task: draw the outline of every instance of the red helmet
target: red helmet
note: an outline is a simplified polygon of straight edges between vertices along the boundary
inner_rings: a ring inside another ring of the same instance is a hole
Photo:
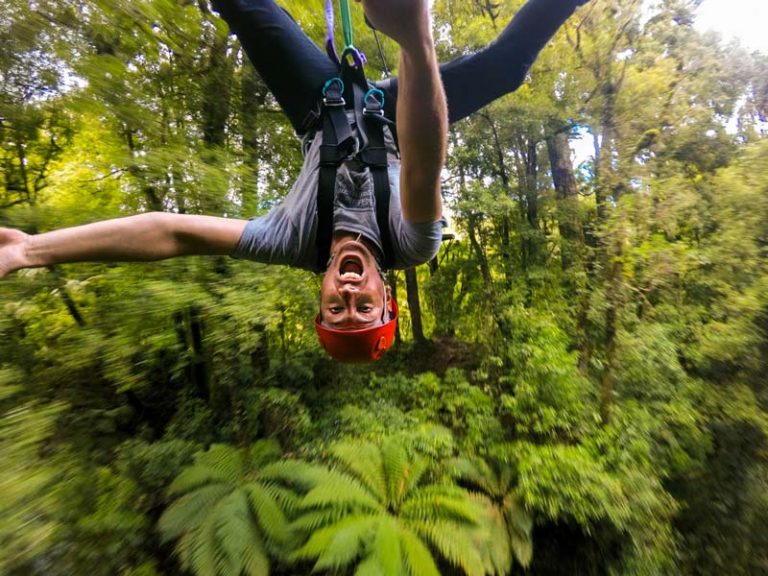
[[[398,308],[395,300],[391,299],[390,319],[382,325],[358,330],[345,330],[330,328],[321,324],[321,317],[319,313],[315,320],[315,327],[322,346],[331,357],[338,361],[346,363],[364,363],[379,360],[391,346],[394,340],[398,314]]]

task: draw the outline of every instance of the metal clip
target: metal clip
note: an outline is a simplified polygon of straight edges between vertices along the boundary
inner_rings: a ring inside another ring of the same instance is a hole
[[[343,95],[345,88],[343,81],[338,76],[327,80],[322,89],[323,103],[325,105],[334,107],[347,105],[342,95]],[[327,91],[335,85],[338,87],[338,97],[332,96],[328,98]]]
[[[342,97],[337,98],[339,99],[334,98],[330,99],[326,97],[323,97],[323,105],[330,107],[342,107],[346,105],[346,100]]]
[[[363,100],[363,114],[367,116],[376,116],[383,117],[384,113],[383,109],[384,105],[384,95],[383,91],[377,88],[372,88],[365,93]],[[368,107],[369,101],[372,105],[370,108]]]

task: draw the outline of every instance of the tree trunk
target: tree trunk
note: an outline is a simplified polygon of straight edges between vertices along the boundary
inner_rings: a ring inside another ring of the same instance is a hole
[[[188,361],[185,366],[185,373],[187,381],[192,385],[197,397],[207,402],[210,397],[207,379],[207,372],[202,347],[202,327],[198,312],[193,308],[188,308],[182,311],[174,312],[173,317],[178,341],[188,357]]]
[[[546,139],[548,153],[553,181],[557,196],[558,216],[558,226],[561,238],[561,263],[563,270],[567,272],[576,264],[581,262],[584,248],[584,233],[579,214],[578,189],[571,161],[571,150],[568,143],[568,133],[563,131],[558,131]]]
[[[538,170],[537,147],[536,142],[528,141],[525,152],[525,171],[522,186],[525,199],[525,215],[528,226],[528,232],[524,242],[527,268],[540,264],[542,255],[538,210]]]
[[[583,272],[584,267],[585,237],[583,226],[579,214],[578,189],[571,161],[571,151],[566,130],[558,130],[546,139],[552,176],[557,195],[558,226],[561,239],[561,265],[564,272],[564,289],[577,301],[576,324],[576,337],[579,354],[579,370],[583,375],[587,375],[591,354],[588,333],[589,292],[586,287]]]
[[[241,104],[241,130],[243,141],[243,148],[246,164],[250,169],[252,173],[251,181],[255,187],[255,194],[243,196],[242,203],[244,215],[248,216],[255,213],[258,201],[259,183],[259,176],[262,157],[264,154],[259,137],[259,115],[265,104],[266,88],[252,67],[248,66],[242,71]]]
[[[411,316],[412,332],[414,339],[418,344],[422,344],[426,342],[426,338],[423,329],[421,308],[418,287],[417,273],[415,268],[409,268],[405,270],[407,299]]]
[[[206,69],[202,76],[205,80],[205,87],[201,107],[203,140],[208,147],[224,146],[226,138],[226,123],[230,114],[230,96],[233,77],[233,66],[227,54],[228,38],[226,33],[219,33],[214,30],[214,36],[211,41]]]
[[[512,197],[512,189],[510,183],[509,171],[504,156],[504,152],[497,128],[490,114],[484,114],[484,117],[490,125],[498,167],[498,175],[501,180],[504,192],[508,197]],[[511,225],[509,217],[505,214],[501,220],[500,232],[501,238],[501,253],[504,270],[506,288],[511,289],[514,271],[512,264],[512,258],[510,240]]]
[[[484,282],[487,287],[491,287],[491,277],[490,270],[487,258],[483,248],[477,237],[476,216],[470,216],[468,223],[468,234],[470,241],[470,243],[476,255]]]

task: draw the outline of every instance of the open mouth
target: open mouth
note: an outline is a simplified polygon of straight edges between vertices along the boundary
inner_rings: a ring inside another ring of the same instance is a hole
[[[342,278],[353,279],[359,279],[362,275],[364,271],[363,264],[359,259],[351,257],[344,257],[339,268],[339,272]]]

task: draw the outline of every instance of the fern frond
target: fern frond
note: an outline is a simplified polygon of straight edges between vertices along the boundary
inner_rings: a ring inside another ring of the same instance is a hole
[[[270,482],[260,482],[260,484],[269,495],[279,506],[287,516],[292,516],[299,508],[301,497],[292,489]]]
[[[440,521],[424,522],[418,523],[413,526],[414,531],[428,541],[443,557],[454,565],[459,567],[469,576],[483,576],[485,572],[481,552],[472,540],[467,526],[448,521]]]
[[[529,565],[532,559],[533,553],[533,541],[532,537],[533,523],[533,518],[524,508],[515,494],[510,493],[504,499],[503,510],[508,536],[508,542],[520,564],[525,567]]]
[[[495,495],[498,490],[496,475],[487,463],[483,460],[479,458],[455,458],[450,460],[446,463],[446,467],[450,470],[450,475],[454,478],[462,480],[490,495]]]
[[[239,450],[232,446],[221,444],[214,444],[207,451],[195,453],[195,466],[207,468],[220,474],[231,482],[234,483],[244,475],[243,456]]]
[[[191,554],[191,569],[198,576],[216,576],[219,572],[216,568],[222,564],[217,557],[220,553],[217,549],[215,538],[216,524],[216,514],[209,514],[201,524],[194,542],[194,547]]]
[[[221,501],[216,508],[215,531],[214,538],[220,560],[219,564],[226,569],[221,571],[239,575],[243,564],[243,554],[250,541],[254,538],[260,538],[260,534],[251,517],[247,494],[242,490],[235,490]]]
[[[254,482],[247,484],[244,488],[250,507],[254,514],[262,533],[268,542],[273,545],[279,545],[287,541],[289,532],[287,519],[280,506],[268,489],[258,483]]]
[[[382,567],[374,556],[367,556],[358,566],[353,576],[386,576],[386,574]]]
[[[400,528],[397,520],[390,516],[385,516],[380,519],[373,544],[371,555],[377,559],[377,564],[380,566],[382,574],[386,576],[400,576],[402,567],[401,551],[399,534]]]
[[[430,521],[439,519],[448,520],[454,520],[460,523],[475,525],[480,521],[481,511],[476,504],[469,497],[469,493],[463,489],[456,486],[438,485],[430,485],[418,489],[412,493],[400,510],[400,515],[405,518],[423,521]]]
[[[346,472],[355,477],[378,499],[383,502],[387,500],[387,486],[383,466],[382,453],[378,446],[372,443],[351,442],[337,443],[330,449],[335,460],[340,463]]]
[[[497,485],[499,494],[505,494],[511,491],[514,487],[515,477],[516,479],[515,471],[512,465],[502,462],[498,462],[497,466],[498,468],[498,480]]]
[[[339,568],[347,565],[363,554],[378,528],[380,518],[375,516],[357,516],[347,521],[343,521],[330,528],[334,530],[335,534],[318,558],[314,570]]]
[[[254,524],[250,523],[248,527],[248,544],[243,548],[242,559],[242,571],[248,576],[269,576],[269,561],[260,532]]]
[[[242,572],[248,576],[269,576],[270,568],[270,563],[262,542],[260,538],[253,536],[250,541],[249,544],[243,551]]]
[[[404,497],[408,484],[409,476],[413,473],[413,468],[405,448],[401,443],[393,439],[389,439],[382,444],[381,450],[384,468],[384,472],[387,483],[387,502],[398,508]]]
[[[175,497],[194,490],[202,486],[220,483],[225,484],[233,482],[231,478],[219,471],[208,467],[194,465],[184,469],[173,481],[167,490],[167,494],[172,497]]]
[[[399,536],[403,555],[403,562],[407,576],[440,576],[439,572],[432,554],[419,537],[412,531],[401,527]]]
[[[331,506],[361,507],[371,511],[379,511],[383,510],[383,504],[379,501],[355,479],[340,472],[330,477],[326,481],[312,489],[305,495],[300,504],[303,509]]]
[[[411,466],[409,474],[404,485],[403,496],[405,498],[418,486],[424,477],[425,473],[429,470],[431,464],[429,460],[425,458],[416,458],[411,461]]]
[[[196,545],[196,540],[199,530],[193,529],[181,535],[174,548],[175,553],[179,559],[181,567],[185,570],[190,570],[192,562],[192,555]]]
[[[486,573],[503,575],[509,573],[512,566],[512,554],[509,544],[509,539],[505,520],[501,511],[486,495],[478,492],[470,495],[471,499],[476,502],[483,511],[481,523],[474,529],[470,530],[472,540],[474,544],[481,553]]]
[[[503,500],[502,511],[507,522],[510,528],[510,531],[518,535],[526,537],[530,537],[533,526],[533,518],[524,508],[516,494],[512,493],[508,493]]]
[[[207,486],[186,494],[175,501],[166,509],[159,520],[158,525],[162,538],[164,542],[172,540],[191,530],[200,527],[218,501],[226,496],[234,488],[224,484],[216,484],[211,486]]]
[[[525,568],[529,566],[533,556],[533,539],[524,539],[510,538],[510,546],[518,562]]]
[[[305,462],[297,460],[282,460],[267,465],[262,468],[259,474],[259,478],[266,481],[278,483],[287,487],[292,487],[297,489],[303,493],[322,483],[327,481],[329,477],[333,477],[337,473],[330,471],[327,467],[312,463]]]
[[[316,559],[315,569],[336,568],[344,566],[363,553],[365,541],[370,538],[374,531],[379,520],[378,516],[364,515],[355,515],[346,517],[337,523],[315,531],[308,541],[295,553],[295,557],[301,559]]]
[[[311,533],[319,528],[321,528],[337,522],[349,514],[348,510],[342,507],[330,507],[326,508],[306,511],[291,524],[291,528],[296,531],[307,534]]]

